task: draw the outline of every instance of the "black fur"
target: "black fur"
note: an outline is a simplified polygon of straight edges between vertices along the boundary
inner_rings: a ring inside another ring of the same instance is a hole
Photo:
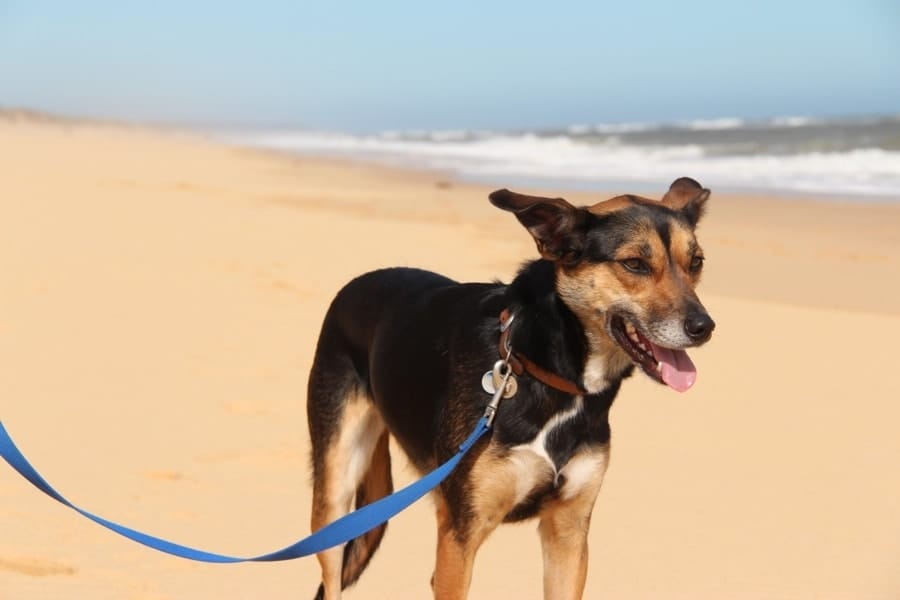
[[[324,379],[330,368],[317,362],[331,353],[324,351],[332,344],[339,345],[353,360],[353,385],[366,386],[392,434],[419,470],[428,471],[454,455],[483,413],[491,397],[481,389],[481,377],[499,357],[497,343],[500,312],[507,307],[517,314],[511,344],[532,360],[570,380],[579,381],[586,354],[584,333],[577,319],[556,295],[554,263],[539,259],[524,266],[510,286],[497,283],[460,284],[429,271],[407,268],[391,268],[366,274],[350,282],[335,299],[325,319],[310,386],[348,384]],[[501,406],[494,423],[493,439],[507,448],[529,441],[553,415],[572,406],[573,397],[526,376],[520,377],[517,396]],[[601,393],[584,397],[585,412],[563,424],[547,439],[548,453],[558,467],[564,465],[580,446],[607,444],[610,436],[608,413],[620,385],[616,382]],[[478,446],[442,486],[447,496],[458,500],[449,506],[458,528],[465,531],[467,515],[467,472],[479,451]],[[339,408],[310,402],[308,409],[312,437],[331,437]],[[506,517],[506,521],[533,517],[542,502],[553,496],[558,485],[533,496]]]

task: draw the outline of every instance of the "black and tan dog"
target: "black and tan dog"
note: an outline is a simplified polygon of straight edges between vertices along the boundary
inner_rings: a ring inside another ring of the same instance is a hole
[[[626,195],[578,209],[562,199],[531,197],[500,189],[489,196],[495,206],[513,213],[534,238],[542,258],[524,266],[512,283],[458,283],[435,273],[407,268],[384,269],[357,277],[336,295],[324,320],[309,381],[308,412],[314,467],[313,530],[392,492],[388,437],[392,434],[418,470],[427,472],[453,455],[484,412],[491,396],[482,389],[482,376],[509,347],[519,391],[500,405],[492,432],[474,447],[457,469],[434,493],[438,524],[437,560],[432,582],[436,599],[465,598],[469,587],[473,562],[479,546],[498,524],[537,517],[544,553],[544,598],[581,598],[587,571],[587,534],[593,507],[607,466],[610,435],[608,412],[623,380],[638,365],[648,376],[681,392],[690,388],[697,374],[684,349],[707,342],[715,325],[694,293],[705,259],[693,233],[710,193],[689,177],[676,180],[661,201]],[[318,554],[323,582],[317,597],[334,600],[360,576],[381,541],[384,525],[344,545]],[[501,340],[500,321],[510,324]]]

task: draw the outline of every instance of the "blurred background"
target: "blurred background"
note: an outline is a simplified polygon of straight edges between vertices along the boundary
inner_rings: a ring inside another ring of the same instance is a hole
[[[770,191],[895,198],[900,189],[900,7],[891,0],[762,1],[727,5],[711,0],[630,3],[566,2],[551,7],[532,2],[458,3],[442,6],[412,2],[363,3],[271,2],[227,6],[217,3],[6,2],[0,3],[0,105],[66,115],[202,128],[236,143],[321,155],[360,157],[394,164],[441,169],[473,180],[511,180],[592,189],[663,183],[702,167],[710,186],[723,191]]]

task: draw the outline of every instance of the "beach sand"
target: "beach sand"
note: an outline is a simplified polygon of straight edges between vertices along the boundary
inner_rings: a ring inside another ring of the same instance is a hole
[[[437,270],[460,280],[510,279],[521,262],[536,255],[532,241],[515,220],[487,203],[488,187],[458,183],[447,176],[231,148],[183,134],[130,127],[0,118],[0,418],[36,467],[67,497],[86,508],[137,529],[216,552],[251,556],[281,548],[307,534],[311,491],[305,413],[306,379],[322,318],[332,295],[353,276],[376,267],[404,264]],[[699,236],[709,259],[700,294],[718,325],[712,342],[692,354],[700,374],[695,388],[682,396],[638,376],[625,383],[612,411],[613,457],[593,518],[587,598],[625,599],[900,598],[900,380],[893,371],[891,349],[900,335],[900,205],[731,196],[713,193]],[[166,556],[116,536],[45,497],[4,465],[0,465],[0,599],[75,598],[130,600],[312,597],[318,585],[318,563],[312,558],[272,564],[208,565]],[[381,549],[349,598],[429,598],[435,536],[432,503],[425,499],[392,521]],[[541,555],[534,522],[499,528],[476,560],[471,598],[540,598]],[[394,457],[396,483],[415,477],[405,459]],[[607,195],[567,194],[574,203],[590,204]],[[662,190],[621,190],[661,195]]]

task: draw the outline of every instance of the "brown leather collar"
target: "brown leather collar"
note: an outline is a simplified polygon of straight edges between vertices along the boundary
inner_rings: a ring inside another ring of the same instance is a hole
[[[548,386],[563,392],[575,395],[584,395],[588,393],[575,383],[543,368],[532,361],[525,356],[511,349],[510,340],[510,323],[512,315],[508,309],[504,309],[500,315],[500,335],[498,348],[501,358],[505,359],[509,356],[508,361],[515,375],[521,375],[526,372],[534,378]]]

